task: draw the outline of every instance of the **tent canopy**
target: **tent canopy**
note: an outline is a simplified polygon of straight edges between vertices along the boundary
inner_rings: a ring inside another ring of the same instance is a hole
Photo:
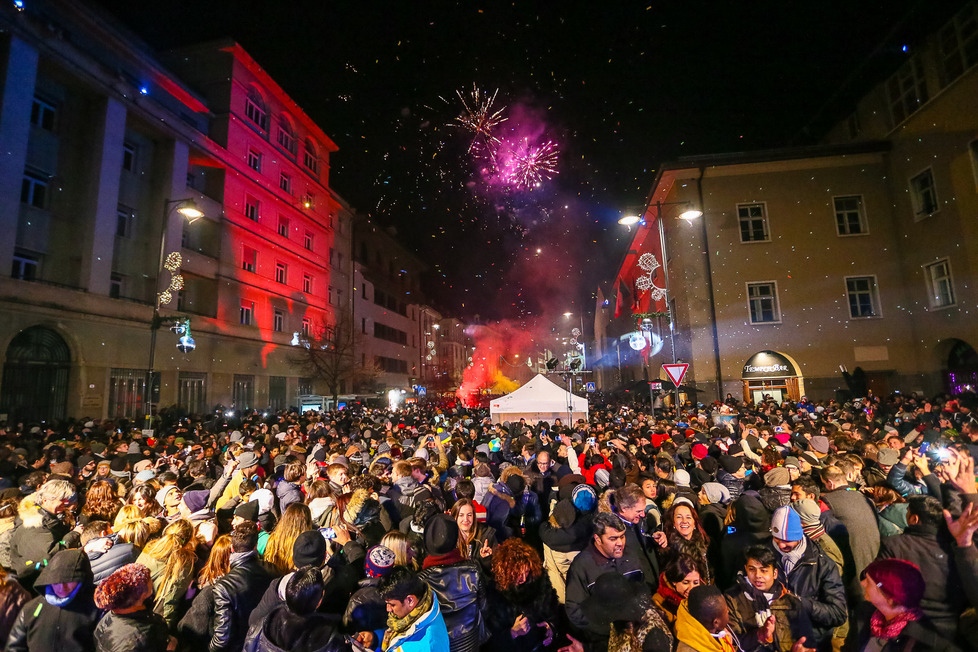
[[[490,402],[490,412],[493,422],[517,421],[521,418],[532,424],[541,421],[552,422],[559,417],[566,423],[571,423],[588,418],[588,400],[568,392],[567,388],[554,383],[542,374],[538,374],[523,386],[511,393]]]

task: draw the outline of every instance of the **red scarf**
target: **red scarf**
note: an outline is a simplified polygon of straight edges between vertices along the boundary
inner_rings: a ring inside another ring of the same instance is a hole
[[[441,555],[429,555],[424,559],[422,567],[425,569],[437,566],[443,566],[452,564],[464,560],[464,558],[459,550],[456,548],[449,552]]]
[[[678,607],[684,598],[667,584],[664,573],[660,573],[657,592],[660,595],[674,608],[678,608]]]
[[[874,612],[871,618],[871,632],[874,637],[886,640],[891,640],[897,638],[901,633],[905,626],[910,622],[919,620],[923,615],[921,609],[910,609],[895,616],[892,620],[886,621],[882,613],[878,609]]]

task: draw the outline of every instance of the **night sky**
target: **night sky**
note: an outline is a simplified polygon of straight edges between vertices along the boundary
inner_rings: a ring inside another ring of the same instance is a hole
[[[539,319],[552,324],[563,311],[591,311],[596,284],[611,278],[627,242],[617,219],[627,210],[643,206],[658,164],[686,155],[748,150],[817,142],[827,125],[851,111],[850,99],[900,63],[936,4],[917,0],[788,2],[768,0],[683,0],[648,2],[325,2],[318,0],[267,2],[214,0],[148,3],[123,0],[100,2],[157,50],[228,36],[235,38],[340,146],[331,159],[331,184],[338,193],[381,225],[396,227],[399,237],[430,265],[429,293],[433,303],[450,314],[485,320],[507,318],[528,326]],[[501,121],[489,130],[455,120],[466,112],[459,92],[471,110],[495,94],[489,114]]]

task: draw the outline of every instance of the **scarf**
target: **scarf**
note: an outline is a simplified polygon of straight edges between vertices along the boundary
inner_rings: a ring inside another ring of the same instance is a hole
[[[900,635],[906,625],[910,622],[916,621],[922,618],[923,614],[919,608],[909,609],[897,615],[891,620],[887,621],[879,610],[874,611],[872,615],[870,624],[872,636],[880,639],[889,640],[894,639]]]
[[[58,597],[55,593],[52,586],[45,586],[44,596],[47,603],[60,608],[67,606],[79,592],[82,586],[82,582],[78,582],[75,588],[65,597]]]
[[[665,577],[664,573],[660,573],[658,585],[657,593],[662,596],[669,605],[675,609],[677,609],[684,598],[677,592],[669,586]]]
[[[670,650],[673,646],[674,639],[671,629],[665,622],[655,607],[650,607],[642,620],[631,627],[620,629],[613,623],[611,623],[608,650],[618,652],[641,652],[647,637],[653,630],[658,629],[668,640]]]
[[[770,590],[766,592],[757,589],[742,573],[738,573],[737,580],[738,587],[742,590],[750,603],[755,615],[755,623],[757,627],[762,627],[771,614],[771,602],[781,597],[785,591],[783,584],[776,579]]]
[[[735,641],[728,629],[718,634],[712,634],[690,614],[685,601],[679,607],[675,629],[676,639],[681,642],[700,652],[737,652],[740,648],[739,643]]]
[[[396,635],[404,633],[408,630],[426,613],[433,608],[433,593],[429,587],[425,592],[418,605],[403,618],[399,618],[392,613],[388,614],[387,627],[383,639],[381,649],[385,650],[389,649],[391,641]]]
[[[465,560],[461,552],[456,548],[444,554],[438,555],[428,555],[423,562],[423,569],[425,569],[437,566],[443,566],[453,564]]]
[[[229,559],[229,565],[233,567],[238,565],[244,562],[248,559],[252,557],[257,555],[257,550],[251,550],[251,551],[236,553],[232,552]]]
[[[805,536],[814,541],[816,541],[826,534],[824,526],[818,520],[814,523],[809,525],[803,524],[802,527]]]
[[[778,549],[779,554],[782,556],[784,571],[786,576],[789,574],[801,559],[807,548],[807,539],[802,539],[801,543],[792,551],[789,553],[783,553]]]

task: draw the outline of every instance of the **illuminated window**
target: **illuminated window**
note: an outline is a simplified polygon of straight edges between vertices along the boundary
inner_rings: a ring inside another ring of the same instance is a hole
[[[251,301],[244,301],[243,299],[240,305],[239,321],[241,325],[248,326],[252,326],[254,319],[255,303]]]
[[[132,237],[133,224],[135,219],[135,211],[131,208],[120,203],[117,207],[117,223],[116,236],[126,238]]]
[[[952,306],[956,304],[956,299],[950,265],[948,259],[943,259],[934,263],[925,266],[926,279],[928,283],[929,297],[929,303],[932,308],[943,308]]]
[[[312,140],[308,139],[305,142],[303,163],[305,167],[314,174],[318,174],[319,170],[319,161],[318,152],[315,144]]]
[[[769,240],[768,224],[765,205],[762,203],[754,204],[741,204],[737,206],[741,238],[741,243],[754,242],[761,242]]]
[[[901,68],[888,79],[885,85],[886,91],[886,98],[889,104],[892,122],[892,126],[896,126],[920,108],[929,98],[922,66],[918,57],[912,57]]]
[[[880,317],[880,308],[876,277],[871,275],[861,277],[846,277],[846,288],[851,318]]]
[[[303,292],[310,295],[313,291],[313,277],[308,274],[303,274]]]
[[[251,272],[255,272],[257,267],[257,250],[243,245],[242,262],[242,269]]]
[[[279,309],[275,309],[273,316],[273,332],[284,332],[284,322],[285,316],[283,311]]]
[[[750,319],[752,324],[780,323],[781,319],[778,301],[776,284],[772,282],[765,282],[761,283],[747,283]]]
[[[138,146],[129,142],[125,142],[123,145],[123,153],[122,170],[129,172],[136,172]]]
[[[281,172],[280,179],[280,189],[288,194],[292,195],[292,180],[290,175]]]
[[[278,234],[283,237],[287,238],[289,237],[290,223],[289,219],[285,217],[280,215],[279,218],[277,229]]]
[[[279,121],[279,128],[277,137],[277,141],[280,146],[294,157],[297,152],[297,141],[293,127],[285,117],[281,117]]]
[[[32,103],[30,119],[30,124],[48,131],[53,131],[55,126],[55,120],[57,112],[54,104],[36,96],[34,96]]]
[[[37,208],[45,208],[47,201],[48,178],[38,173],[27,171],[23,175],[21,194],[21,202],[30,206]]]
[[[312,328],[312,322],[310,318],[302,318],[302,334],[308,337],[310,335]]]
[[[276,262],[275,269],[275,281],[284,285],[287,281],[287,264],[280,262]]]
[[[910,179],[910,185],[911,197],[916,222],[937,212],[939,207],[935,183],[932,171],[929,167],[928,169]]]
[[[245,105],[245,114],[248,119],[263,131],[267,131],[268,125],[268,115],[265,103],[260,94],[255,89],[249,89],[248,95]]]
[[[255,222],[259,221],[260,213],[260,202],[256,199],[250,196],[247,196],[245,202],[245,216]]]
[[[247,162],[249,167],[256,171],[261,172],[262,166],[262,157],[261,153],[253,149],[248,149]]]
[[[868,233],[863,205],[862,196],[853,196],[835,197],[833,201],[836,220],[837,233],[841,236],[860,235]]]
[[[313,250],[314,242],[314,235],[311,231],[306,231],[304,235],[304,248],[307,250]]]
[[[40,257],[35,254],[24,251],[20,249],[15,249],[13,258],[11,278],[28,281],[33,281],[37,279],[39,270]]]

